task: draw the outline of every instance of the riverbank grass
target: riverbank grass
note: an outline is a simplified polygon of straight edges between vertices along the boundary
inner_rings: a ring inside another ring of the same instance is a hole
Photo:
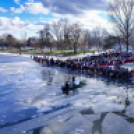
[[[94,53],[98,51],[99,50],[77,50],[77,53],[74,54],[74,51],[72,50],[53,50],[52,52],[44,50],[43,49],[43,54],[41,49],[35,49],[33,50],[21,50],[21,53],[30,54],[39,54],[54,55],[60,55],[67,56],[71,55],[72,56],[77,54],[84,53]],[[0,49],[0,52],[4,52],[15,53],[20,53],[20,50],[12,48],[7,48],[9,49]]]

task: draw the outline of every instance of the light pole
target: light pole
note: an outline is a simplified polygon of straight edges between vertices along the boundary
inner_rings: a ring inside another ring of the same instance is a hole
[[[98,47],[99,51],[99,55],[100,53],[100,39],[98,39],[98,45],[99,49]]]

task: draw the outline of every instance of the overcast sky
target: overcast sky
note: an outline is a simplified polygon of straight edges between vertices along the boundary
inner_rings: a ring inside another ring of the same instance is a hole
[[[106,15],[106,10],[108,6],[108,0],[0,0],[0,35],[4,34],[5,33],[9,33],[13,35],[18,38],[21,38],[21,33],[26,32],[28,37],[31,36],[37,36],[36,32],[43,28],[43,26],[46,22],[50,22],[59,20],[65,17],[66,17],[71,21],[79,21],[87,28],[91,29],[99,25],[108,29],[110,29],[110,25],[108,23]]]

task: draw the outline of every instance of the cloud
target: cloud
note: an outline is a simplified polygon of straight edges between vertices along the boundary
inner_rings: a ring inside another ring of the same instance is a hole
[[[88,0],[85,2],[84,2],[81,0],[66,0],[64,3],[63,0],[39,0],[43,2],[41,3],[32,3],[35,1],[31,0],[28,2],[23,4],[19,4],[20,7],[19,8],[11,7],[9,11],[2,8],[0,8],[0,11],[3,12],[7,12],[16,14],[20,14],[23,12],[29,13],[32,14],[47,14],[51,13],[54,17],[50,18],[40,18],[40,21],[38,22],[21,21],[21,19],[17,17],[13,18],[14,19],[4,17],[0,17],[0,29],[3,33],[7,31],[8,31],[14,34],[16,31],[20,32],[22,31],[34,33],[38,31],[46,24],[46,22],[50,23],[54,20],[56,21],[61,18],[68,18],[70,22],[74,22],[78,21],[82,23],[84,28],[92,29],[97,26],[100,25],[105,28],[109,29],[111,28],[107,20],[107,19],[100,15],[101,14],[105,14],[105,9],[107,5],[107,2],[105,2],[102,0]],[[109,0],[105,0],[107,1]]]
[[[19,8],[10,7],[10,10],[6,10],[2,7],[0,7],[0,12],[11,14],[21,14],[23,11],[24,10],[22,6]]]
[[[29,12],[31,14],[48,14],[49,12],[50,11],[46,8],[42,6],[44,5],[41,3],[23,3],[25,4],[21,5],[21,8],[25,9],[25,11]]]
[[[99,15],[101,14],[105,14],[106,9],[108,6],[108,4],[109,0],[86,0],[85,2],[81,0],[65,0],[67,1],[59,0],[40,0],[43,4],[44,7],[48,8],[50,13],[52,13],[54,17],[65,18],[69,18],[67,19],[71,22],[75,22],[78,21],[82,23],[84,28],[92,29],[99,25],[100,25],[105,28],[109,29],[111,28],[107,20],[107,19],[102,16]]]
[[[21,14],[23,12],[22,8],[18,8],[10,7],[11,14],[12,13],[17,14]]]
[[[78,22],[81,23],[84,28],[89,29],[91,30],[97,26],[101,25],[101,27],[103,27],[107,29],[109,31],[111,29],[111,25],[109,25],[109,23],[107,19],[100,16],[100,14],[105,14],[105,11],[101,11],[94,10],[90,11],[83,11],[83,14],[76,15],[72,14],[64,14],[64,18],[68,18],[68,19],[70,23],[74,23]],[[54,18],[55,17],[63,18],[63,15],[61,14],[53,14]]]
[[[20,0],[15,0],[13,1],[17,4],[20,4]]]
[[[42,6],[44,5],[41,3],[25,3],[19,6],[21,7],[19,8],[10,7],[11,14],[12,13],[16,14],[20,14],[24,11],[27,12],[31,14],[48,14],[49,12],[50,11],[46,8]]]
[[[109,1],[105,0],[85,0],[87,1],[79,0],[65,0],[67,1],[59,0],[39,0],[43,3],[44,7],[48,8],[51,10],[49,11],[54,13],[61,14],[83,14],[83,11],[94,10],[105,10],[107,6],[108,3],[107,2]]]
[[[6,10],[2,7],[0,7],[0,12],[6,13],[7,12],[9,11],[7,10]]]
[[[71,14],[76,15],[83,14],[85,10],[86,11],[99,10],[104,11],[106,8],[108,4],[108,0],[86,0],[86,2],[84,2],[81,0],[66,0],[66,2],[62,0],[39,0],[42,2],[34,3],[34,0],[28,0],[28,1],[21,5],[20,4],[20,8],[15,9],[12,9],[12,12],[17,13],[23,13],[21,12],[25,10],[25,11],[30,13],[31,14],[46,14],[50,13],[61,14]],[[19,4],[20,2],[20,0],[14,0],[15,2],[15,3]]]
[[[9,18],[4,17],[0,17],[0,28],[1,34],[7,33],[8,32],[10,34],[15,35],[15,37],[20,38],[21,32],[26,32],[30,34],[28,36],[36,35],[36,32],[44,28],[42,27],[47,23],[44,21],[36,22],[22,21],[19,17]]]
[[[33,0],[28,0],[28,3],[33,3],[35,1]]]
[[[26,26],[27,23],[24,22],[19,19],[21,18],[16,17],[12,19],[11,18],[1,17],[0,18],[0,30],[4,32],[8,31],[9,29],[9,31],[12,30],[13,30],[13,31],[22,27],[23,29],[25,25]]]

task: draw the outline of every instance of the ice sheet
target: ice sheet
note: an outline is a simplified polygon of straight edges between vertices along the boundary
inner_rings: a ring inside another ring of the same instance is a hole
[[[120,104],[110,102],[104,101],[100,101],[102,102],[98,102],[98,103],[93,105],[92,108],[92,110],[96,113],[112,112],[120,112],[124,110],[125,108],[125,106]]]
[[[36,128],[42,127],[47,125],[50,124],[57,122],[57,121],[62,122],[70,118],[76,114],[78,113],[78,111],[73,109],[69,107],[70,108],[63,109],[51,114],[46,115],[42,115],[33,119],[32,119],[28,121],[26,121],[22,123],[20,123],[14,126],[8,127],[1,129],[0,130],[0,134],[16,134],[24,132],[22,131],[26,131],[26,132],[30,130],[32,130]]]
[[[129,105],[126,109],[125,115],[134,119],[134,103],[133,103]]]
[[[44,127],[41,129],[39,134],[55,134],[58,130],[61,126],[62,128],[62,124],[63,126],[64,122],[55,122],[57,123],[53,123],[46,127]]]
[[[95,132],[94,134],[101,134],[99,132]]]
[[[102,133],[105,134],[134,134],[134,126],[126,121],[126,120],[123,119],[123,117],[117,115],[112,113],[108,113],[103,121],[102,126]]]
[[[82,134],[92,134],[92,126],[93,124],[86,119],[80,114],[78,114],[76,115],[65,123],[64,124],[56,133],[57,134],[79,134],[77,133]]]
[[[88,114],[90,115],[86,114],[83,116],[91,122],[96,121],[94,120],[99,120],[100,118],[100,114]]]

